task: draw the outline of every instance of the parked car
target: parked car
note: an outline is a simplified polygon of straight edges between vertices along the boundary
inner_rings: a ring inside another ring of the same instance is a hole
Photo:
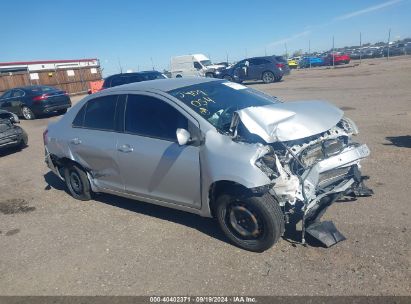
[[[316,67],[324,65],[324,61],[322,58],[314,56],[305,56],[307,57],[303,57],[299,62],[299,66],[302,68]]]
[[[283,76],[289,73],[289,69],[288,65],[282,62],[279,62],[275,56],[267,56],[261,57],[248,58],[240,61],[234,65],[228,68],[221,70],[217,71],[216,76],[218,78],[224,79],[240,83],[247,80],[262,80],[266,83],[276,82],[281,80]]]
[[[55,112],[60,115],[66,113],[68,108],[71,107],[71,100],[68,93],[57,88],[49,86],[26,86],[24,87],[18,87],[7,91],[2,95],[0,97],[0,109],[11,112],[28,120],[34,119],[39,115]]]
[[[0,151],[10,148],[24,148],[28,142],[28,138],[27,134],[21,127],[16,125],[20,121],[17,115],[8,111],[0,110]]]
[[[129,84],[90,95],[79,102],[57,122],[50,124],[44,134],[46,162],[51,170],[64,180],[71,195],[78,200],[90,200],[92,192],[105,192],[210,217],[216,217],[222,230],[233,243],[242,248],[253,251],[264,251],[276,243],[284,231],[286,219],[303,217],[303,239],[306,232],[330,246],[344,238],[331,222],[318,222],[328,206],[345,195],[370,195],[371,191],[364,186],[359,164],[361,160],[369,155],[368,146],[354,142],[352,138],[358,131],[354,123],[333,105],[318,101],[307,101],[284,103],[275,98],[240,84],[211,78],[184,78],[159,80]]]
[[[152,80],[159,79],[163,79],[168,78],[163,73],[156,71],[140,71],[142,72],[124,73],[116,74],[106,77],[100,90],[100,91],[109,88],[125,84],[139,82]]]
[[[324,61],[324,65],[329,65],[327,66],[343,64],[347,64],[349,63],[351,59],[349,55],[344,53],[340,53],[334,52],[336,53],[330,53],[326,55],[323,59]]]
[[[287,61],[288,63],[288,67],[289,65],[290,69],[297,69],[299,64],[299,61],[297,59],[293,58],[289,58]]]
[[[217,70],[227,67],[223,64],[213,64],[210,59],[206,56],[202,54],[193,54],[191,55],[185,55],[173,57],[171,59],[171,73],[173,78],[177,78],[191,76],[214,77]]]

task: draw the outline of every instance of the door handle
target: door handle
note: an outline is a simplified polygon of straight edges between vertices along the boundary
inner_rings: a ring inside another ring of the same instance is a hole
[[[118,151],[125,153],[128,153],[133,152],[134,148],[131,146],[127,144],[124,144],[118,147]]]
[[[71,140],[71,143],[75,145],[78,145],[82,143],[82,142],[79,138],[75,138]]]

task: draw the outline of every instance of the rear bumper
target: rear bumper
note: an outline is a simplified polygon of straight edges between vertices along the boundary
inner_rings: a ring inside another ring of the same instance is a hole
[[[48,150],[46,146],[45,148],[45,162],[50,170],[55,174],[61,179],[63,180],[63,178],[60,173],[58,169],[55,165],[51,157],[51,155]]]
[[[71,104],[61,104],[57,105],[45,105],[34,107],[33,106],[32,111],[36,114],[43,114],[50,113],[56,111],[67,109],[71,107]]]

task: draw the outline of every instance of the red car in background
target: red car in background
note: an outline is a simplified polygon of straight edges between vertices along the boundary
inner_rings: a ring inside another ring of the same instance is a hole
[[[348,54],[340,53],[331,53],[322,58],[324,59],[324,65],[333,65],[333,61],[334,63],[334,65],[343,64],[347,64],[349,63],[351,59],[349,55]],[[333,59],[334,56],[334,61]]]

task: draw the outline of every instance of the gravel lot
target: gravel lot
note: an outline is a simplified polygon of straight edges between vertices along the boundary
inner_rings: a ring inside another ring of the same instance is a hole
[[[411,56],[402,58],[367,60],[360,66],[332,69],[296,70],[281,83],[251,85],[287,101],[302,99],[321,99],[328,100],[344,110],[358,124],[361,133],[358,140],[368,144],[373,154],[364,164],[364,173],[371,177],[367,184],[376,191],[373,197],[333,205],[325,215],[325,219],[331,219],[348,239],[329,249],[311,246],[305,247],[283,239],[276,246],[261,254],[247,252],[230,245],[220,231],[215,221],[186,213],[111,196],[99,196],[98,201],[83,202],[75,200],[66,193],[64,184],[49,172],[43,160],[42,133],[48,123],[59,118],[51,117],[20,123],[29,135],[29,147],[20,152],[1,153],[0,161],[0,295],[239,295],[411,295],[410,248],[411,196]]]

